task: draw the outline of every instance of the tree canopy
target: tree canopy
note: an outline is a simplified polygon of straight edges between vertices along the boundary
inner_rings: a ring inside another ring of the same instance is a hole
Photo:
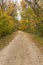
[[[0,37],[10,33],[17,30],[20,30],[33,33],[37,34],[41,36],[43,36],[43,0],[19,0],[21,1],[17,3],[17,1],[15,4],[14,0],[6,0],[8,1],[4,0],[0,0]],[[18,19],[19,17],[20,19],[21,20]]]

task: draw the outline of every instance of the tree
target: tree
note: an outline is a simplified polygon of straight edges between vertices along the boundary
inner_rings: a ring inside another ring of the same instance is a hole
[[[36,17],[40,17],[40,13],[41,15],[43,12],[42,8],[41,7],[38,3],[40,0],[24,0],[26,1],[28,5],[31,5],[29,6],[33,9],[34,13],[38,16]]]

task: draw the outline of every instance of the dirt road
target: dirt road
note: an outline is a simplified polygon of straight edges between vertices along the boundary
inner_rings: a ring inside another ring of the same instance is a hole
[[[1,52],[0,50],[0,65],[43,65],[43,56],[40,51],[40,50],[34,42],[33,43],[29,37],[28,39],[28,37],[24,32],[20,31],[18,31],[18,35],[11,41],[9,45],[5,47]]]

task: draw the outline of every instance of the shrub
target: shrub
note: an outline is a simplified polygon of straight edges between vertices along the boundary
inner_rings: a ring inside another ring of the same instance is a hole
[[[1,11],[0,14],[0,36],[3,36],[12,32],[14,28],[14,22],[12,18],[12,17]],[[2,16],[2,14],[3,14],[3,15]]]
[[[43,24],[42,22],[39,26],[39,35],[43,37]]]

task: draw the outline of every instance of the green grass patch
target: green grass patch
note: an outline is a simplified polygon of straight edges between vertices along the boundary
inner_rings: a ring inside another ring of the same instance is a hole
[[[41,45],[43,46],[43,37],[41,37],[37,35],[32,35],[32,38]]]
[[[43,37],[41,37],[35,34],[30,33],[26,33],[27,36],[34,42],[41,46],[43,46]]]

